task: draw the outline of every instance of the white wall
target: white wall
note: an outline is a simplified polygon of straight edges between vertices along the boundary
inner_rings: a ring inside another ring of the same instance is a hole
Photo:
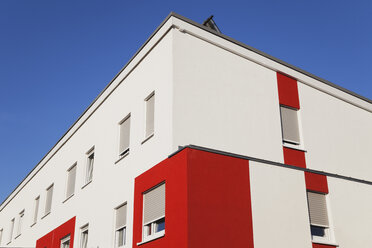
[[[275,72],[186,33],[174,31],[174,52],[175,59],[174,66],[174,145],[181,145],[193,144],[235,153],[263,158],[275,161],[282,162],[283,158],[277,84]]]
[[[254,243],[255,248],[277,247],[294,248],[302,247],[305,248],[312,248],[311,241],[309,218],[307,210],[306,188],[304,178],[304,172],[255,162],[249,160],[252,210]]]

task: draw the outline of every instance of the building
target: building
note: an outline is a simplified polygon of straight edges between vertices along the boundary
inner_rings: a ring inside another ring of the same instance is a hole
[[[270,247],[301,248],[364,248],[372,244],[372,143],[372,101],[261,52],[181,16],[171,13],[132,58],[56,144],[0,206],[0,247],[79,248],[139,247],[143,248],[178,247],[246,247],[265,248]]]

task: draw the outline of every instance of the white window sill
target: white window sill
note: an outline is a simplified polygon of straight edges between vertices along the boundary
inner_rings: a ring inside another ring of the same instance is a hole
[[[339,245],[335,243],[328,241],[318,241],[320,240],[314,241],[313,239],[312,243],[324,245],[334,246],[338,247]]]
[[[64,203],[74,196],[74,194],[72,194],[66,198],[62,203]]]
[[[93,181],[91,180],[89,181],[82,186],[81,189],[83,189]]]
[[[308,151],[306,150],[302,147],[299,145],[290,144],[285,142],[283,142],[283,147],[285,147],[301,151],[306,152]]]
[[[51,213],[51,211],[47,212],[49,213],[43,214],[45,215],[40,218],[43,219]]]
[[[160,232],[162,233],[155,234],[152,236],[145,238],[147,239],[143,241],[136,244],[139,246],[152,241],[159,239],[165,236],[165,232]]]
[[[119,159],[115,161],[114,165],[115,164],[117,164],[118,163],[127,156],[129,155],[129,150],[122,155],[120,155]]]
[[[31,224],[30,227],[34,227],[32,226],[36,225],[37,222],[35,222]]]
[[[14,239],[16,239],[20,236],[22,235],[20,234],[17,235],[17,237],[16,235]]]
[[[154,136],[154,133],[153,133],[149,135],[141,142],[141,145],[148,141],[150,139]]]

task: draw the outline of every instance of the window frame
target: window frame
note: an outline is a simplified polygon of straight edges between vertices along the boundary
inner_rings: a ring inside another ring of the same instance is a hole
[[[126,202],[119,205],[115,208],[114,209],[115,218],[114,233],[114,247],[116,248],[120,248],[125,247],[127,242],[126,238],[127,228],[127,220],[125,224],[126,225],[124,225],[117,227],[116,226],[117,217],[117,212],[119,208],[126,206],[126,219],[127,217],[127,209],[128,205],[127,202]],[[119,246],[119,237],[118,233],[122,230],[123,232],[123,245],[121,246]]]
[[[164,215],[160,216],[159,217],[152,220],[146,222],[144,221],[145,211],[145,194],[149,193],[150,192],[163,185],[164,185],[164,197],[166,196],[166,186],[165,188],[166,182],[164,181],[160,183],[142,193],[142,200],[143,198],[142,207],[142,242],[147,242],[164,236],[165,234],[165,212],[164,210]],[[157,221],[164,219],[164,229],[157,232],[152,231],[152,230],[156,230],[157,225]],[[150,228],[151,229],[151,234],[148,234],[148,229]],[[166,199],[164,198],[164,204],[166,203]]]
[[[68,241],[69,242],[68,247],[69,248],[71,244],[71,236],[69,233],[67,236],[63,237],[60,241],[60,248],[64,248],[64,243]]]
[[[84,225],[80,228],[80,246],[78,247],[83,248],[88,248],[89,231],[89,223],[88,223]],[[83,241],[83,235],[85,235],[87,236],[86,243],[86,247],[82,246],[84,245],[83,243],[84,239]],[[86,234],[85,233],[86,231]]]
[[[89,152],[86,152],[86,168],[84,182],[84,186],[90,183],[93,179],[93,175],[95,159],[95,146],[94,146],[87,151]],[[92,166],[91,172],[90,174],[90,170],[90,169]],[[93,158],[90,157],[94,156],[93,157]],[[89,176],[90,175],[90,178]]]
[[[156,91],[152,91],[144,100],[144,110],[145,108],[144,115],[144,139],[142,142],[142,144],[148,140],[153,136],[154,136],[155,130],[155,92]],[[152,112],[153,120],[153,128],[152,132],[148,133],[147,131],[148,125],[147,127],[148,111],[148,105],[149,101],[153,96],[153,114]]]
[[[18,217],[17,229],[17,233],[15,238],[19,237],[22,233],[22,227],[24,223],[25,208],[24,210],[23,208],[23,210],[19,212]]]
[[[14,229],[15,225],[15,218],[12,218],[10,223],[10,227],[9,238],[8,244],[12,242],[13,238]]]
[[[76,161],[73,165],[68,168],[66,172],[67,172],[66,178],[65,195],[65,200],[63,202],[67,201],[69,199],[73,196],[74,196],[76,188],[77,169],[77,163]],[[70,174],[73,169],[75,169],[75,174],[73,179],[74,181],[74,185],[70,194],[67,194],[70,192],[68,192],[70,181]]]
[[[54,188],[54,183],[51,184],[51,185],[46,188],[46,194],[44,208],[44,216],[41,218],[43,218],[49,214],[51,213],[53,200]],[[48,201],[49,197],[48,199],[48,192],[51,188],[52,190],[52,192],[50,196],[51,200],[50,198],[50,204],[49,209],[47,212]]]
[[[310,233],[312,242],[316,243],[329,244],[333,244],[334,242],[334,238],[331,220],[330,215],[330,210],[328,193],[320,192],[311,190],[307,190],[306,193],[307,202],[308,208],[308,212],[310,227]],[[326,205],[327,217],[328,225],[313,224],[311,223],[310,210],[309,203],[308,192],[315,193],[315,194],[324,195],[325,205]],[[312,226],[324,229],[324,236],[317,236],[312,234],[311,232],[311,228]]]
[[[279,109],[280,115],[281,125],[282,141],[284,145],[288,146],[292,146],[296,148],[301,147],[303,142],[302,141],[302,137],[300,125],[300,110],[286,105],[281,105],[283,104],[279,105]],[[297,123],[296,122],[298,134],[298,141],[287,139],[284,134],[284,123],[283,119],[282,108],[283,108],[295,111],[296,115],[296,119]]]
[[[131,130],[131,123],[130,123],[129,124],[129,128],[128,135],[129,133],[128,140],[128,147],[124,149],[121,152],[121,145],[122,141],[121,136],[121,125],[126,121],[129,119],[130,122],[131,122],[131,113],[129,113],[123,118],[121,120],[118,124],[119,134],[119,141],[118,148],[119,160],[124,157],[128,155],[130,151],[130,140],[131,134],[130,136]]]
[[[39,213],[40,203],[40,195],[38,195],[34,200],[34,204],[33,219],[32,219],[33,221],[31,225],[32,226],[36,224],[37,222],[38,217]]]
[[[3,236],[3,230],[4,232],[3,228],[0,228],[0,246],[2,244]]]

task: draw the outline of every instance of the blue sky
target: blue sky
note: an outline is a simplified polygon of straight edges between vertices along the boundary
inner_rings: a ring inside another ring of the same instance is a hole
[[[49,150],[122,67],[170,12],[174,11],[200,23],[211,14],[215,15],[215,20],[223,33],[238,40],[366,97],[372,100],[372,84],[370,74],[372,70],[372,0],[351,1],[337,0],[289,1],[233,1],[181,1],[75,0],[54,1],[46,0],[1,0],[0,5],[0,165],[0,202],[2,202]]]

